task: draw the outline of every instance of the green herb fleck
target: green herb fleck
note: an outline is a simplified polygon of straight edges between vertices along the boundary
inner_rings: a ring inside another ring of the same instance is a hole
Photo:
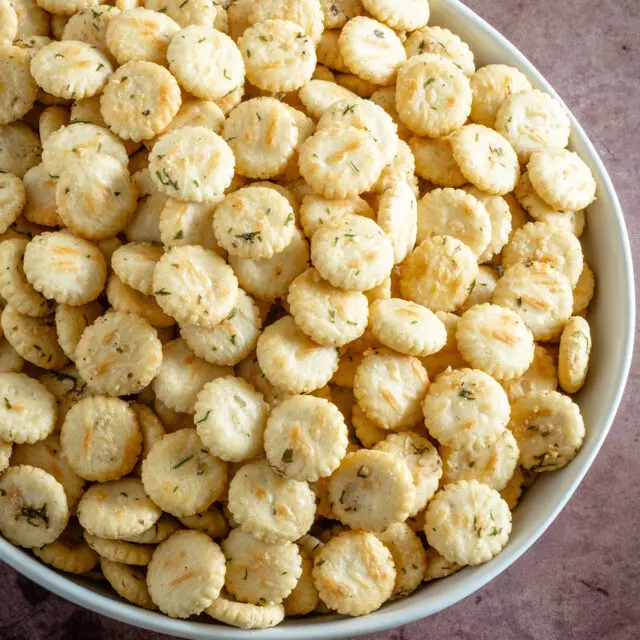
[[[155,295],[165,296],[167,295],[171,295],[171,292],[168,291],[164,288],[161,289],[156,291],[155,290]]]
[[[195,456],[191,455],[183,459],[173,466],[172,469],[178,469],[189,461]]]
[[[281,459],[282,462],[286,463],[290,463],[292,462],[294,457],[294,453],[292,449],[291,448],[287,448],[283,453]]]

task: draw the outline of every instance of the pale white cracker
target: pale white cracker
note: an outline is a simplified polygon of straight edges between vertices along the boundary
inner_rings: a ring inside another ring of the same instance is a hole
[[[152,284],[153,272],[155,265],[164,253],[162,248],[153,244],[132,242],[122,246],[113,253],[110,263],[113,270],[120,280],[139,291],[146,294],[151,294],[153,290]]]
[[[224,589],[221,593],[205,611],[210,616],[214,619],[225,624],[243,629],[266,629],[277,625],[284,619],[285,613],[283,604],[257,605],[235,601]],[[233,7],[239,4],[243,0],[238,0],[230,6]]]
[[[0,41],[4,44],[12,43],[16,39],[18,28],[18,18],[16,12],[8,0],[4,0],[0,6]]]
[[[146,583],[146,572],[145,568],[133,566],[129,566],[125,564],[113,562],[104,558],[100,558],[100,567],[105,578],[120,597],[140,607],[147,609],[154,609],[156,608],[149,594]]]
[[[238,471],[230,482],[228,504],[229,509],[241,529],[264,541],[271,542],[295,540],[308,532],[313,522],[315,511],[315,494],[306,482],[287,477],[273,469],[265,459],[247,463]]]
[[[549,351],[540,345],[535,345],[534,356],[531,366],[522,376],[508,380],[500,381],[507,394],[511,403],[512,403],[519,397],[533,391],[552,390],[556,390],[558,385],[558,379],[556,363],[553,357]]]
[[[238,47],[243,57],[247,80],[260,89],[274,93],[295,91],[306,84],[311,79],[316,63],[315,46],[310,36],[294,21],[277,19],[256,23],[245,31],[238,41]]]
[[[113,69],[110,61],[102,52],[88,44],[81,41],[66,40],[58,42],[54,42],[42,48],[31,60],[30,67],[33,77],[40,87],[54,96],[67,99],[80,99],[93,96],[102,91]]]
[[[384,440],[389,434],[389,430],[380,427],[366,416],[357,404],[352,405],[351,419],[352,427],[359,442],[366,448],[372,448],[380,442]]]
[[[0,372],[20,372],[24,365],[24,360],[5,338],[0,338]]]
[[[146,580],[151,598],[161,611],[174,618],[187,618],[200,613],[210,606],[219,595],[225,580],[225,558],[219,546],[203,533],[192,531],[178,531],[158,546],[148,567]]]
[[[254,351],[237,365],[236,370],[237,375],[242,378],[254,387],[258,392],[262,394],[266,402],[271,406],[275,406],[285,399],[289,398],[294,394],[276,387],[270,383],[260,367],[255,351]]]
[[[220,508],[214,504],[207,511],[190,516],[183,516],[179,518],[180,523],[187,528],[205,533],[214,539],[221,539],[227,536],[229,529],[227,521]]]
[[[392,162],[398,150],[397,126],[389,115],[380,107],[371,101],[359,99],[354,100],[344,99],[333,103],[322,115],[317,125],[318,132],[324,129],[354,127],[368,133],[377,144],[382,155],[385,165]]]
[[[532,186],[540,197],[551,206],[560,211],[576,211],[586,208],[596,198],[596,183],[590,168],[576,153],[563,149],[544,149],[532,154],[527,166],[528,173]]]
[[[40,114],[39,125],[39,132],[42,144],[44,145],[48,137],[53,133],[64,126],[68,125],[70,121],[70,111],[61,106],[54,105],[48,107]]]
[[[110,20],[121,13],[120,8],[106,4],[97,4],[82,9],[70,17],[64,28],[61,40],[77,40],[85,42],[100,49],[104,53],[109,54],[106,38],[106,35]]]
[[[480,255],[478,259],[480,263],[484,263],[489,262],[502,251],[508,240],[512,230],[512,216],[511,209],[507,200],[501,196],[487,194],[474,186],[467,186],[464,190],[483,204],[489,216],[491,231],[491,238],[484,252]]]
[[[502,550],[508,539],[511,529],[511,514],[507,505],[498,492],[474,480],[470,481],[463,480],[448,485],[434,497],[427,509],[425,521],[425,531],[429,544],[448,560],[463,565],[477,565],[489,560]]]
[[[24,464],[42,469],[53,476],[63,487],[67,500],[68,507],[71,514],[75,513],[77,504],[84,491],[85,481],[76,474],[63,452],[58,435],[53,434],[41,441],[31,444],[19,444],[14,446],[11,461],[12,466]]]
[[[31,56],[28,51],[0,39],[0,70],[3,80],[0,95],[0,125],[4,125],[20,119],[33,107],[38,94],[38,86],[31,74],[30,69]],[[1,28],[8,26],[9,16],[0,15]],[[0,10],[7,9],[3,6],[0,6]]]
[[[432,311],[423,306],[396,298],[376,300],[370,307],[370,327],[373,334],[382,344],[403,354],[423,357],[440,351],[446,345],[447,335],[445,326]]]
[[[384,191],[379,198],[377,222],[393,243],[395,265],[402,263],[415,246],[418,232],[418,208],[416,196],[411,185],[406,181],[401,179],[394,185]]]
[[[13,443],[4,441],[0,441],[0,472],[4,471],[9,467],[10,461],[13,451]]]
[[[322,129],[307,139],[300,149],[299,164],[301,174],[316,193],[331,199],[352,197],[370,189],[378,179],[385,164],[385,160],[379,146],[369,134],[353,126]]]
[[[136,415],[142,438],[142,445],[139,460],[131,475],[141,476],[141,462],[148,454],[154,444],[162,439],[165,434],[164,426],[152,409],[141,402],[135,402],[131,406]]]
[[[254,3],[248,19],[251,25],[273,19],[289,20],[301,26],[304,31],[310,36],[313,42],[317,43],[324,28],[322,11],[319,0],[263,0],[258,3]]]
[[[42,160],[45,171],[57,181],[65,169],[71,166],[81,166],[87,163],[91,163],[96,155],[107,155],[118,161],[118,163],[126,167],[128,160],[127,152],[122,142],[113,134],[104,127],[92,123],[76,122],[58,130],[49,137],[43,147],[42,154]]]
[[[392,596],[396,578],[396,570],[391,553],[374,534],[363,531],[347,531],[328,541],[319,551],[314,558],[313,578],[321,599],[327,606],[341,614],[356,616],[367,614],[377,609]]]
[[[462,566],[448,560],[443,556],[433,547],[429,547],[426,551],[426,566],[424,576],[424,582],[429,582],[438,579],[446,577],[460,570]]]
[[[156,183],[148,167],[140,170],[133,175],[132,180],[137,192],[137,206],[124,231],[126,239],[130,242],[140,242],[161,243],[160,220],[161,214],[171,198],[157,188]]]
[[[19,443],[33,443],[46,438],[52,431],[56,422],[57,408],[55,398],[40,382],[22,373],[0,373],[0,395],[2,399],[0,403],[0,437],[5,441]]]
[[[478,69],[471,78],[471,86],[473,93],[473,102],[470,116],[473,121],[484,126],[494,128],[497,113],[504,101],[514,94],[524,91],[531,91],[533,87],[525,75],[516,68],[501,64],[491,64]]]
[[[363,8],[361,0],[320,0],[321,5],[324,17],[324,25],[325,29],[339,29],[343,27],[347,21],[363,13]]]
[[[237,173],[248,178],[267,179],[275,176],[284,170],[295,151],[298,143],[299,131],[294,118],[289,108],[274,98],[269,97],[253,98],[242,103],[230,113],[224,125],[222,135],[234,154]]]
[[[213,27],[219,31],[226,33],[229,31],[230,21],[226,10],[230,5],[228,1],[224,0],[213,3],[202,0],[180,0],[145,0],[143,3],[146,8],[168,15],[182,27],[186,27],[190,25],[199,25]]]
[[[495,131],[482,125],[476,124],[470,124],[462,127],[451,135],[451,146],[454,158],[467,180],[486,193],[493,195],[503,195],[512,191],[515,187],[520,177],[520,169],[517,155],[510,143]]]
[[[436,26],[425,26],[411,33],[404,44],[408,58],[427,53],[437,55],[452,62],[467,76],[472,78],[475,71],[475,65],[474,56],[468,44],[463,41],[460,37],[448,29]]]
[[[156,544],[165,540],[171,535],[181,528],[179,522],[174,518],[167,514],[162,514],[160,518],[151,526],[147,529],[140,533],[131,535],[124,535],[119,539],[142,544]]]
[[[572,286],[575,286],[580,276],[583,266],[583,255],[580,242],[576,236],[568,230],[556,227],[540,222],[526,224],[515,231],[503,252],[502,264],[505,269],[518,263],[531,261],[545,263],[557,269],[568,278]]]
[[[195,414],[194,418],[198,434],[206,447],[215,455],[228,462],[237,462],[255,457],[262,452],[263,435],[270,406],[264,401],[262,394],[242,378],[228,376],[219,378],[206,384],[198,394],[195,406]]]
[[[319,601],[319,596],[312,577],[313,563],[312,556],[303,549],[299,540],[298,543],[299,551],[301,558],[301,575],[295,587],[283,602],[286,616],[299,616],[308,614],[314,611],[318,605]]]
[[[536,479],[540,474],[537,472],[528,470],[518,465],[513,476],[504,489],[500,491],[501,496],[513,512],[519,503],[523,493]]]
[[[360,337],[366,329],[368,318],[368,302],[366,296],[358,291],[347,291],[335,288],[323,279],[315,269],[309,269],[292,281],[287,299],[290,311],[296,323],[307,335],[320,344],[340,347]]]
[[[156,398],[175,411],[191,414],[195,413],[195,404],[197,395],[205,384],[218,378],[232,373],[232,369],[212,364],[196,356],[182,339],[177,339],[164,344],[162,362],[153,383],[153,388]]]
[[[24,218],[30,222],[49,227],[64,226],[58,212],[58,206],[56,200],[56,188],[59,175],[53,177],[46,170],[42,163],[28,169],[23,178],[23,185],[26,192],[26,203],[23,210]]]
[[[212,223],[215,209],[222,196],[201,203],[185,202],[171,198],[167,199],[161,211],[158,222],[161,243],[167,248],[184,244],[197,244],[223,255],[224,251],[219,245],[214,235]]]
[[[39,163],[42,150],[38,135],[23,122],[13,122],[7,125],[0,125],[0,171],[7,173],[12,173],[21,178],[25,175],[26,171]]]
[[[231,254],[242,258],[259,259],[269,258],[285,249],[295,235],[295,214],[287,199],[272,188],[249,186],[240,189],[226,196],[222,202],[218,205],[214,214],[213,226],[216,237],[221,245]]]
[[[269,259],[255,260],[239,258],[235,256],[229,256],[229,263],[233,269],[243,289],[260,300],[270,301],[286,297],[290,285],[294,279],[309,267],[309,246],[302,232],[296,229],[293,239],[286,249]]]
[[[24,266],[25,274],[34,287],[48,298],[60,303],[80,305],[90,302],[100,294],[105,284],[107,267],[103,255],[93,243],[65,232],[42,233],[27,244],[24,256]]]
[[[158,372],[162,357],[162,348],[155,329],[144,319],[135,315],[115,311],[99,318],[84,331],[76,349],[76,363],[82,376],[95,391],[115,395],[126,395],[139,392],[151,382]]]
[[[51,475],[41,469],[27,465],[10,466],[0,477],[0,532],[12,543],[26,548],[41,547],[54,541],[64,530],[68,522],[69,514],[65,495],[62,485]]]
[[[481,256],[486,249],[491,238],[491,222],[485,206],[472,195],[460,189],[445,188],[432,190],[423,196],[418,203],[418,228],[417,239],[420,243],[427,237],[436,235],[453,237],[465,244],[471,249],[476,257]]]
[[[245,67],[241,53],[230,37],[212,27],[196,25],[190,25],[174,35],[167,52],[170,69],[182,87],[193,96],[208,100],[218,100],[237,89],[243,83]]]
[[[339,41],[340,52],[347,67],[358,76],[375,84],[385,86],[394,84],[399,67],[406,59],[405,51],[401,41],[392,29],[376,20],[362,16],[357,16],[351,20],[343,27]]]
[[[333,512],[346,525],[371,531],[382,532],[393,523],[405,520],[411,512],[415,503],[416,492],[411,473],[405,461],[391,453],[363,449],[346,455],[338,469],[332,474],[329,485],[329,491]]]
[[[10,3],[17,15],[18,19],[18,38],[28,38],[29,36],[38,37],[43,37],[49,35],[49,15],[36,4],[35,0],[11,0]]]
[[[396,570],[396,579],[391,599],[406,597],[415,591],[422,582],[427,567],[425,550],[420,539],[407,523],[397,523],[392,525],[385,531],[377,536],[385,546],[391,552]]]
[[[195,429],[182,429],[166,435],[154,445],[142,464],[142,480],[145,490],[155,503],[161,506],[163,510],[177,516],[187,516],[204,511],[221,496],[227,486],[227,472],[225,463],[209,453],[198,436]]]
[[[270,382],[284,390],[294,393],[305,393],[321,388],[330,380],[338,365],[338,353],[335,347],[318,345],[299,329],[291,316],[285,316],[266,328],[258,340],[256,353],[261,368]]]
[[[426,507],[427,503],[437,491],[439,482],[442,475],[442,462],[435,446],[425,437],[413,431],[408,431],[401,433],[387,435],[384,440],[377,443],[374,448],[379,451],[387,452],[396,456],[405,462],[411,474],[415,487],[415,499],[409,516],[414,516]]]
[[[553,339],[559,335],[572,314],[573,298],[571,283],[564,274],[548,264],[530,261],[523,263],[515,264],[505,270],[503,277],[498,280],[493,297],[493,303],[511,309],[517,313],[531,331],[535,339],[543,341]]]
[[[45,298],[28,280],[23,268],[24,256],[26,249],[29,245],[29,241],[22,238],[12,238],[0,242],[0,294],[16,311],[36,317],[45,316],[53,311],[53,302]]]
[[[34,555],[47,564],[60,571],[75,574],[83,574],[95,568],[99,562],[99,557],[84,541],[82,528],[75,519],[70,519],[66,528],[56,540],[42,547],[33,549]]]
[[[586,312],[593,297],[595,291],[596,283],[595,277],[591,268],[586,262],[583,262],[582,272],[578,281],[573,289],[573,315],[578,315],[579,313]]]
[[[333,82],[325,80],[313,79],[299,90],[299,97],[308,113],[314,118],[319,119],[322,115],[334,102],[345,99],[358,99],[357,95],[351,91]]]
[[[396,95],[396,106],[401,121],[415,133],[432,137],[446,136],[464,124],[471,110],[472,94],[469,81],[462,71],[457,68],[453,62],[434,54],[427,53],[409,59],[399,68]]]
[[[93,156],[80,164],[74,163],[62,171],[56,187],[56,200],[60,217],[63,223],[79,236],[95,240],[109,238],[124,230],[136,209],[137,188],[132,182],[127,169],[115,159],[106,155],[101,154]],[[97,211],[101,212],[100,216],[95,215]]]
[[[496,441],[509,419],[510,411],[507,395],[498,382],[482,371],[471,369],[462,369],[441,373],[431,385],[422,406],[425,424],[431,436],[435,438],[442,444],[456,449],[472,446],[488,446]]]
[[[134,314],[148,321],[154,328],[161,329],[171,327],[175,324],[175,319],[165,313],[159,305],[153,296],[144,294],[123,283],[115,274],[111,274],[108,279],[106,290],[107,299],[113,310],[129,314]]]
[[[514,194],[517,201],[535,221],[546,222],[551,226],[562,227],[574,233],[579,236],[577,227],[582,217],[582,226],[584,226],[584,212],[558,211],[543,200],[538,194],[532,185],[528,171],[524,171],[515,189]]]
[[[200,126],[211,130],[218,135],[221,132],[225,117],[221,109],[215,102],[197,99],[193,99],[184,101],[176,115],[163,132],[164,133],[187,126]],[[147,144],[151,145],[152,140]]]
[[[101,97],[101,113],[106,123],[112,131],[122,138],[137,142],[151,138],[162,132],[176,115],[181,104],[180,88],[178,83],[167,69],[154,63],[145,61],[132,61],[121,66],[109,78]]]
[[[342,415],[335,405],[324,399],[311,396],[296,396],[286,400],[273,409],[267,420],[264,436],[264,445],[267,458],[271,465],[290,478],[312,482],[330,475],[339,465],[347,450],[348,438],[347,426]]]
[[[20,215],[26,203],[26,191],[21,179],[10,173],[2,173],[0,176],[0,233],[4,233],[9,227]]]
[[[575,393],[583,386],[588,371],[590,354],[592,345],[591,332],[588,322],[579,316],[573,316],[566,324],[561,334],[558,358],[558,379],[563,390],[568,393]]]
[[[85,530],[84,538],[90,548],[100,556],[114,562],[122,563],[127,565],[144,566],[148,565],[155,547],[152,545],[145,545],[127,542],[120,540],[115,540],[94,536]]]
[[[511,419],[509,426],[517,441],[520,451],[520,464],[530,470],[540,472],[560,469],[573,459],[581,447],[585,434],[585,428],[579,407],[568,397],[556,391],[534,391],[520,397],[513,403]]]
[[[64,366],[68,361],[58,342],[54,322],[53,316],[35,318],[18,312],[12,306],[6,306],[0,317],[1,326],[7,340],[20,357],[37,366],[46,369],[58,369]]]
[[[369,204],[360,196],[344,199],[326,199],[314,193],[309,193],[303,197],[299,210],[300,222],[305,234],[310,239],[319,228],[325,225],[332,225],[341,221],[348,215],[359,215],[373,219],[375,215]]]
[[[144,60],[162,65],[166,65],[167,49],[172,38],[180,29],[179,25],[167,15],[140,7],[119,13],[110,18],[106,32],[106,42],[109,51],[115,58],[119,65],[132,61],[140,61]]]
[[[521,163],[527,163],[532,153],[544,149],[561,149],[567,146],[571,129],[569,118],[564,108],[557,100],[547,93],[537,90],[516,92],[506,99],[496,114],[495,129],[509,141],[515,150]]]
[[[262,325],[261,319],[258,308],[252,299],[243,290],[239,289],[238,296],[230,313],[223,321],[211,329],[204,329],[195,325],[181,325],[181,334],[183,338],[198,357],[217,365],[235,365],[248,355],[256,346]]]
[[[441,446],[439,450],[444,469],[443,480],[444,485],[461,480],[476,480],[485,484],[498,491],[503,490],[512,477],[518,464],[519,452],[518,445],[511,431],[505,428],[501,432],[497,440],[488,446],[467,446],[460,448],[453,448]]]
[[[382,284],[391,272],[394,260],[393,246],[389,238],[374,221],[359,215],[348,215],[339,224],[319,229],[313,236],[311,246],[311,258],[320,275],[335,287],[359,291],[365,291]]]
[[[478,274],[469,294],[464,304],[458,310],[459,315],[476,305],[491,302],[493,298],[494,291],[499,280],[499,276],[496,270],[489,266],[484,265],[479,267]]]
[[[279,603],[290,594],[300,577],[302,571],[300,554],[296,544],[288,541],[274,542],[266,542],[255,538],[241,529],[234,529],[222,544],[227,562],[227,570],[225,578],[226,589],[238,600],[256,605],[271,605]]]
[[[109,480],[116,480],[131,471],[135,465],[141,449],[142,438],[135,413],[125,402],[119,399],[97,396],[85,398],[73,405],[66,415],[60,435],[64,455],[75,472],[84,479],[103,482]]]
[[[377,19],[383,22],[388,26],[398,31],[414,31],[423,27],[428,23],[430,14],[429,4],[427,0],[406,0],[402,3],[398,3],[391,0],[363,0],[364,8]]]
[[[336,29],[325,30],[322,35],[316,49],[317,61],[319,65],[323,65],[332,70],[332,77],[316,79],[326,79],[335,82],[335,77],[333,71],[341,72],[343,74],[349,74],[350,70],[345,63],[340,52],[339,45],[339,39],[341,31]]]
[[[528,369],[533,359],[534,351],[534,337],[519,316],[513,311],[493,304],[485,303],[471,308],[463,314],[456,331],[458,348],[462,356],[474,367],[481,370],[499,380],[505,380],[519,377]]]
[[[425,238],[421,243],[407,258],[402,265],[400,279],[400,289],[403,297],[435,311],[453,311],[463,304],[470,292],[478,273],[476,257],[471,249],[458,239],[446,235]]]
[[[182,127],[161,136],[154,146],[149,159],[149,169],[158,189],[169,196],[181,200],[201,202],[222,194],[229,185],[233,176],[234,162],[232,151],[219,135],[203,127]]]
[[[465,184],[467,180],[460,170],[453,154],[450,136],[435,138],[414,136],[409,139],[408,143],[415,158],[415,171],[418,176],[436,185],[446,187],[460,187]]]
[[[153,291],[160,306],[180,323],[193,324],[207,328],[211,328],[226,318],[232,310],[238,289],[238,282],[231,269],[217,254],[195,245],[183,245],[172,248],[164,254],[155,267],[153,281]]]

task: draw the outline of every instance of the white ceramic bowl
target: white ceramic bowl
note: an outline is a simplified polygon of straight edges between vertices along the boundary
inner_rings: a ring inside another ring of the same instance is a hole
[[[538,539],[568,501],[592,463],[605,438],[615,416],[629,371],[634,339],[635,313],[633,270],[629,243],[621,209],[611,181],[598,155],[573,115],[571,146],[591,167],[598,185],[598,201],[590,207],[584,242],[586,256],[597,277],[596,296],[589,315],[593,337],[593,352],[588,382],[578,397],[586,426],[586,437],[579,455],[563,470],[543,475],[528,492],[514,515],[512,535],[504,551],[490,562],[475,568],[467,568],[443,580],[425,585],[411,596],[388,605],[370,615],[359,618],[332,616],[287,620],[275,629],[248,632],[217,624],[206,616],[200,621],[177,620],[127,604],[98,583],[73,578],[50,569],[25,552],[0,538],[0,558],[28,577],[62,597],[94,611],[139,627],[190,639],[237,639],[258,636],[263,640],[324,640],[380,631],[406,624],[435,613],[458,602],[483,586],[514,562]],[[433,15],[429,23],[450,28],[471,46],[479,66],[491,63],[502,63],[519,67],[537,87],[557,96],[552,88],[520,52],[495,30],[457,0],[430,0]]]

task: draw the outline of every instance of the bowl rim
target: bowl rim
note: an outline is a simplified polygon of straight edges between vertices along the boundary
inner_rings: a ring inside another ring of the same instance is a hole
[[[484,586],[511,565],[539,539],[571,498],[592,464],[610,430],[621,401],[630,370],[634,344],[636,315],[634,277],[631,249],[621,206],[611,179],[599,155],[577,119],[547,80],[515,45],[477,14],[458,0],[430,0],[430,4],[446,7],[463,16],[501,48],[506,50],[533,81],[535,87],[543,89],[559,100],[569,114],[573,135],[581,140],[597,175],[600,188],[604,188],[611,202],[613,213],[611,224],[615,223],[623,249],[622,261],[626,283],[623,293],[628,304],[622,363],[616,374],[616,390],[598,437],[576,476],[562,496],[531,535],[521,542],[509,547],[475,573],[473,578],[453,589],[450,595],[432,602],[404,600],[404,606],[396,611],[388,611],[383,608],[368,616],[356,618],[333,617],[319,622],[291,619],[286,625],[264,630],[248,631],[216,624],[169,618],[160,613],[142,609],[126,602],[107,597],[41,563],[26,552],[0,537],[0,558],[22,574],[66,600],[111,618],[140,628],[185,638],[198,639],[218,638],[232,640],[258,636],[264,640],[297,640],[303,635],[309,640],[325,640],[330,638],[353,637],[363,634],[383,631],[427,617],[457,603]]]

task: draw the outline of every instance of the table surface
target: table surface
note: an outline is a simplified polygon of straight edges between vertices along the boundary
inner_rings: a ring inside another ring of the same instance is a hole
[[[640,394],[634,394],[640,377],[640,366],[636,358],[622,405],[610,434],[591,470],[570,502],[542,538],[519,561],[484,588],[449,610],[394,631],[368,636],[365,640],[419,640],[431,636],[442,639],[541,640],[636,640],[640,635],[640,434],[635,419],[640,413]],[[640,199],[640,126],[638,119],[640,100],[640,0],[573,0],[566,2],[555,0],[469,0],[465,3],[484,17],[525,53],[563,97],[583,125],[608,168],[625,212],[634,256],[640,249],[640,215],[636,212]],[[96,640],[164,640],[165,636],[138,630],[84,610],[58,598],[5,566],[0,565],[4,606],[0,607],[0,637],[4,640],[71,640],[77,638]]]

